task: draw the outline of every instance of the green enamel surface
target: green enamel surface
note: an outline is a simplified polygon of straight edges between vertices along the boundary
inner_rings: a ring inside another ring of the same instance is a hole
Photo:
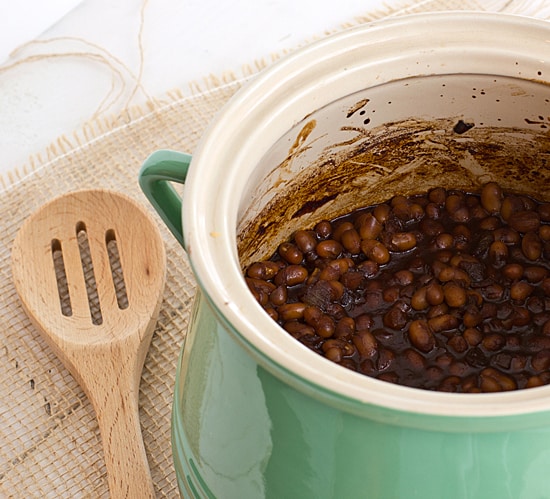
[[[449,418],[412,415],[363,405],[352,411],[340,410],[320,389],[316,397],[299,388],[302,382],[288,383],[255,361],[248,351],[235,340],[235,333],[227,330],[203,297],[199,294],[178,371],[173,410],[173,453],[181,491],[184,497],[265,498],[298,497],[302,498],[365,497],[388,498],[457,498],[477,497],[524,498],[549,497],[550,429],[535,425],[549,420],[546,413],[525,425],[524,415],[504,422],[505,427],[518,423],[525,430],[501,431],[500,419],[469,421],[464,418]]]
[[[184,245],[182,226],[182,202],[180,197],[169,182],[176,182],[184,185],[191,159],[190,155],[174,151],[160,150],[151,154],[142,165],[139,174],[140,187],[150,202],[155,208],[167,226],[180,244]]]

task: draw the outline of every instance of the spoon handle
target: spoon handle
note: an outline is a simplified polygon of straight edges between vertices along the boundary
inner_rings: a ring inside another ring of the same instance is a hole
[[[96,410],[104,451],[110,494],[113,499],[126,498],[154,498],[155,494],[140,427],[137,398],[135,393],[123,390],[121,386],[113,386],[113,391],[105,394],[104,404],[101,410]]]

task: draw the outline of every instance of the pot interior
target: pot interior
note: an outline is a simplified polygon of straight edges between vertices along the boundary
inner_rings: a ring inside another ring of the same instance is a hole
[[[341,98],[307,115],[277,141],[262,158],[249,179],[240,202],[237,233],[239,257],[242,269],[255,261],[267,258],[296,230],[313,227],[318,220],[335,218],[358,208],[382,202],[397,194],[406,195],[421,193],[438,186],[476,192],[484,182],[497,181],[505,191],[527,194],[543,201],[550,201],[548,162],[550,158],[550,86],[535,75],[528,79],[488,74],[460,74],[411,77],[388,82]]]

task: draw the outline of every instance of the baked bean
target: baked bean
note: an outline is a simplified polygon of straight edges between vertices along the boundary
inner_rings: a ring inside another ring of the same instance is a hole
[[[409,348],[404,351],[402,355],[407,362],[409,367],[413,370],[418,371],[426,368],[427,364],[427,361],[424,356],[415,350]]]
[[[324,313],[315,323],[313,326],[317,334],[322,338],[329,338],[335,335],[336,328],[335,323],[332,317]]]
[[[481,344],[485,350],[492,351],[497,351],[501,349],[505,345],[506,341],[504,336],[500,334],[496,333],[492,333],[487,335],[482,338]]]
[[[522,211],[515,212],[511,214],[507,221],[509,226],[513,229],[519,232],[524,233],[537,231],[539,227],[540,223],[540,217],[538,213],[534,211],[524,210],[520,210]]]
[[[512,215],[512,214],[523,210],[524,208],[523,203],[519,197],[512,195],[506,195],[502,201],[501,209],[500,213],[502,218],[507,222]]]
[[[541,240],[546,242],[550,240],[550,225],[541,225],[538,230],[538,234]]]
[[[345,231],[341,236],[341,242],[343,246],[350,254],[355,255],[359,254],[361,250],[361,238],[358,232],[353,228]]]
[[[443,286],[443,291],[445,300],[448,305],[456,308],[464,306],[466,302],[467,297],[466,292],[463,287],[460,286],[454,282],[449,282]]]
[[[523,266],[519,264],[515,263],[505,265],[502,269],[502,274],[507,278],[511,280],[518,280],[523,276],[524,270]]]
[[[466,351],[468,348],[468,344],[466,340],[463,336],[458,335],[454,335],[456,336],[452,336],[447,342],[447,345],[451,348],[458,353],[462,353]]]
[[[506,244],[517,244],[521,241],[521,237],[519,233],[514,229],[510,227],[503,227],[494,230],[493,234],[495,241],[500,241]]]
[[[314,329],[310,326],[302,323],[296,320],[292,320],[290,321],[284,322],[283,327],[289,333],[294,337],[298,339],[305,337],[311,337],[315,335]]]
[[[298,230],[294,235],[294,240],[298,249],[304,253],[310,253],[314,251],[316,247],[317,241],[315,236],[315,232],[311,231],[302,230]]]
[[[409,327],[408,334],[412,345],[423,352],[427,353],[433,349],[435,345],[435,339],[431,330],[426,321],[422,320],[416,320],[412,321]]]
[[[297,284],[303,283],[308,277],[308,273],[306,268],[300,265],[289,265],[281,269],[274,278],[274,282],[276,286],[284,285],[293,286]]]
[[[411,300],[411,305],[414,310],[423,310],[428,308],[429,304],[427,300],[427,287],[421,287],[412,295]]]
[[[406,251],[410,250],[416,246],[417,242],[415,234],[411,232],[400,232],[392,235],[391,240],[391,246],[394,251]]]
[[[322,258],[338,258],[342,253],[344,249],[342,245],[337,241],[333,239],[327,239],[318,243],[316,250],[317,254]]]
[[[532,261],[538,260],[542,254],[542,243],[538,235],[534,232],[527,232],[524,236],[522,240],[521,245],[522,251],[526,258]]]
[[[340,242],[342,242],[341,238],[342,238],[343,233],[347,231],[348,230],[353,230],[354,226],[352,222],[348,221],[344,221],[336,225],[334,229],[331,237],[336,240]]]
[[[487,182],[483,187],[481,193],[481,203],[484,209],[491,214],[495,214],[500,212],[502,204],[503,194],[502,190],[499,185],[495,182]]]
[[[383,315],[383,324],[387,327],[393,329],[400,330],[404,328],[407,322],[408,317],[406,312],[402,310],[399,306],[393,306]]]
[[[428,324],[431,330],[435,333],[446,331],[450,331],[456,329],[459,323],[458,318],[450,314],[443,314],[438,316],[430,318],[428,321]]]
[[[332,224],[327,220],[323,220],[318,223],[315,226],[314,230],[321,240],[327,239],[331,236],[333,228],[332,229]]]
[[[256,279],[267,280],[272,279],[277,273],[280,269],[280,266],[276,262],[268,261],[263,262],[258,262],[254,263],[247,269],[247,273],[248,277]]]
[[[482,341],[483,337],[482,333],[476,328],[474,327],[470,327],[464,330],[463,336],[467,343],[471,346],[476,346]]]
[[[507,245],[502,241],[495,241],[490,245],[489,250],[489,257],[492,263],[495,267],[499,268],[506,264],[509,253]]]
[[[302,262],[303,258],[303,253],[299,250],[297,246],[289,242],[284,242],[279,246],[278,251],[281,258],[290,264],[298,265]]]
[[[376,240],[368,239],[364,239],[361,244],[361,249],[366,256],[370,259],[378,264],[382,265],[388,263],[390,259],[390,255],[388,249],[380,242]]]
[[[376,339],[372,333],[368,330],[364,330],[358,332],[352,336],[352,340],[355,346],[362,357],[367,358],[371,358],[375,356],[378,352],[378,343]]]
[[[375,239],[379,236],[382,231],[383,227],[382,223],[371,213],[366,213],[358,218],[355,224],[356,227],[361,239]]]
[[[487,230],[492,231],[500,227],[501,225],[499,218],[498,218],[494,216],[489,216],[482,219],[479,224],[479,228],[482,230]]]
[[[510,377],[499,371],[493,368],[489,367],[482,370],[480,374],[480,387],[483,392],[493,392],[513,390],[517,388],[515,381]]]
[[[338,338],[344,338],[348,339],[352,337],[356,330],[356,327],[354,319],[350,317],[344,317],[336,323],[334,335]]]
[[[522,302],[529,296],[530,296],[533,291],[533,286],[525,282],[521,281],[520,282],[516,282],[511,285],[510,290],[510,296],[513,300]]]
[[[376,218],[378,222],[383,223],[387,220],[391,211],[391,209],[389,205],[385,204],[379,204],[374,208],[373,213],[374,217]]]
[[[547,276],[549,272],[546,268],[539,266],[529,266],[524,269],[524,276],[526,280],[530,283],[536,283],[541,281]]]
[[[288,297],[288,293],[286,285],[279,285],[270,293],[269,298],[272,304],[276,306],[280,306],[287,302]]]
[[[287,303],[282,305],[278,307],[279,318],[283,321],[291,321],[295,320],[302,319],[304,315],[304,312],[307,306],[304,302],[297,302],[295,303]]]

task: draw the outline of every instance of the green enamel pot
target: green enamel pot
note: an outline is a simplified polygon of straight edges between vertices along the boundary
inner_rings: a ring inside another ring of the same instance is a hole
[[[472,13],[438,13],[395,18],[355,28],[326,38],[293,53],[263,71],[234,96],[209,127],[193,156],[173,151],[155,151],[145,162],[139,175],[142,189],[186,251],[199,287],[179,362],[173,404],[172,439],[175,468],[182,497],[257,498],[550,498],[550,386],[493,394],[440,393],[391,384],[352,372],[307,349],[279,327],[263,310],[246,287],[242,269],[252,262],[269,256],[293,231],[400,194],[408,195],[438,186],[477,190],[484,181],[497,180],[502,187],[550,201],[548,186],[550,149],[550,25],[546,22],[512,16]],[[173,181],[184,184],[181,198],[172,187]]]

